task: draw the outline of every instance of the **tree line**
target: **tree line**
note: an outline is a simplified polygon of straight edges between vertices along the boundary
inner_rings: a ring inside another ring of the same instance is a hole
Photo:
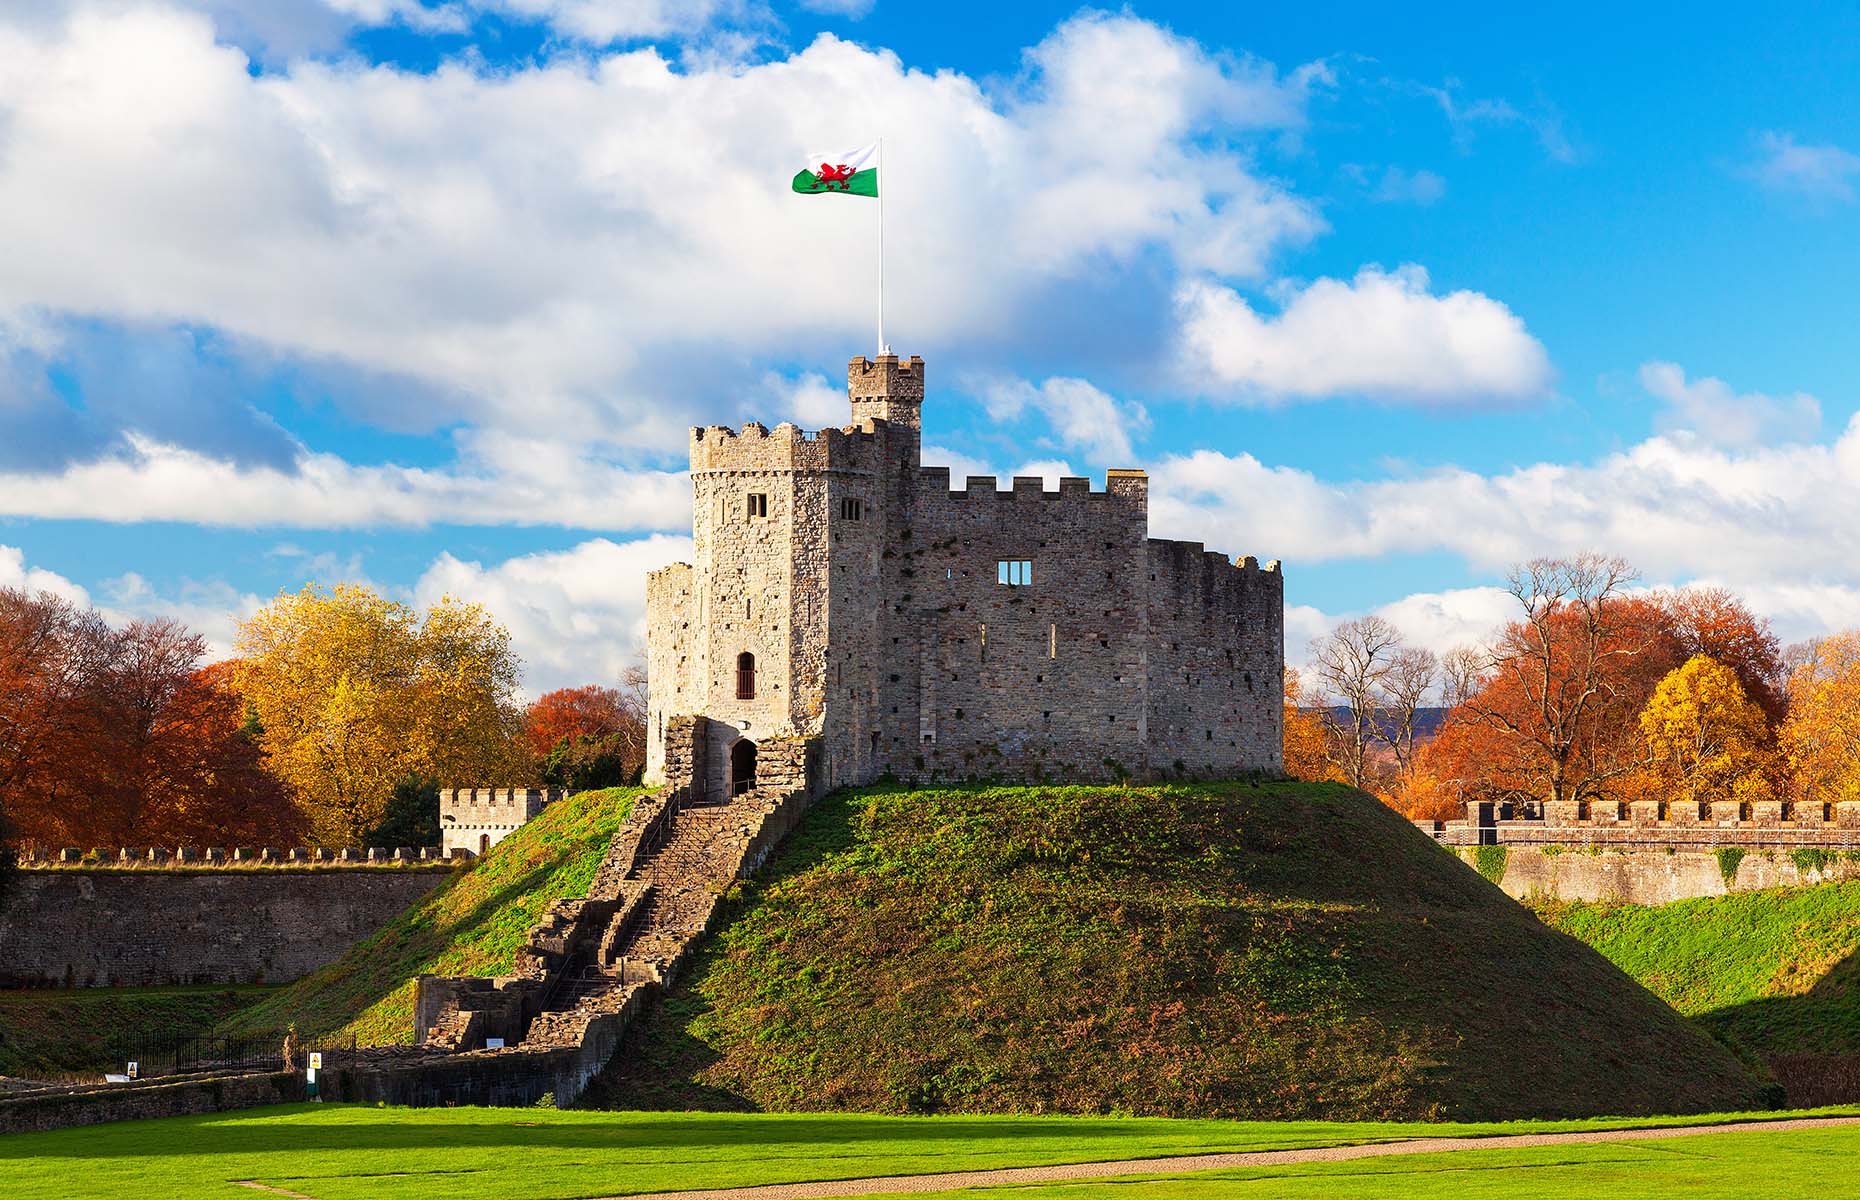
[[[176,620],[136,620],[116,627],[94,610],[48,593],[0,588],[0,820],[27,846],[432,844],[438,840],[437,791],[442,786],[561,786],[576,790],[637,781],[645,762],[644,674],[634,670],[613,685],[558,689],[525,705],[517,694],[520,665],[507,632],[481,606],[444,598],[423,612],[359,586],[310,587],[275,599],[239,626],[234,658],[210,662],[206,640]]]
[[[1635,571],[1622,559],[1592,554],[1522,563],[1506,576],[1515,615],[1489,641],[1438,655],[1410,644],[1393,624],[1375,615],[1346,623],[1311,644],[1307,679],[1287,672],[1285,750],[1288,773],[1303,778],[1340,780],[1372,792],[1411,817],[1437,819],[1463,815],[1467,801],[1578,802],[1733,803],[1747,817],[1753,803],[1782,800],[1811,803],[1860,798],[1860,630],[1782,648],[1765,619],[1724,588],[1640,589]],[[1445,711],[1435,730],[1418,726],[1435,700]]]

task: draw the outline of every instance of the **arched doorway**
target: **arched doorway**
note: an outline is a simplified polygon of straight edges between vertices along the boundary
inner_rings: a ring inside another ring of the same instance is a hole
[[[482,856],[488,853],[491,845],[491,839],[489,834],[482,834],[480,837],[479,855]]]
[[[730,757],[731,778],[730,791],[731,796],[744,794],[755,787],[757,748],[754,742],[746,738],[738,740],[732,747]]]

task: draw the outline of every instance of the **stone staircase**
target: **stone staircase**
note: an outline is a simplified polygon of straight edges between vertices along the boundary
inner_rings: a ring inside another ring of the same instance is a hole
[[[520,1044],[525,1049],[543,1050],[580,1045],[592,1021],[624,1011],[636,992],[668,986],[699,938],[707,931],[724,891],[749,868],[748,854],[771,815],[783,806],[785,797],[752,791],[718,804],[680,806],[664,821],[658,846],[637,854],[617,886],[623,901],[597,951],[566,964]]]
[[[766,739],[759,748],[757,789],[724,799],[707,796],[702,788],[706,718],[678,717],[668,720],[668,742],[688,749],[668,756],[669,787],[641,798],[611,841],[586,898],[553,901],[519,953],[511,977],[419,977],[415,1021],[420,1044],[362,1052],[353,1067],[330,1077],[325,1094],[332,1099],[412,1105],[486,1104],[527,1106],[545,1096],[569,1105],[610,1061],[634,1015],[673,984],[711,924],[730,884],[760,866],[807,811],[816,777],[818,738]]]

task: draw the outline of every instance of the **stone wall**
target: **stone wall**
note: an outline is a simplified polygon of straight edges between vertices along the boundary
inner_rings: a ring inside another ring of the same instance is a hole
[[[560,789],[479,787],[445,789],[440,792],[439,815],[443,848],[449,853],[456,850],[481,855],[536,816],[548,805],[562,799],[564,792]]]
[[[867,782],[886,772],[907,779],[1233,775],[1281,769],[1283,595],[1278,565],[1232,560],[1193,544],[1148,539],[1147,476],[1136,470],[1111,470],[1101,492],[1084,478],[1066,478],[1051,492],[1036,478],[1016,478],[1004,492],[992,477],[972,477],[954,492],[947,469],[920,467],[923,360],[884,357],[849,363],[848,392],[854,426],[807,435],[792,426],[693,429],[694,559],[649,579],[649,780],[663,780],[669,719],[693,711],[709,716],[708,791],[728,788],[731,749],[744,740],[819,737],[821,787]],[[754,696],[738,696],[736,662],[745,653],[756,663]],[[1000,562],[1031,563],[1031,582],[1010,586],[997,577]]]
[[[231,868],[115,870],[68,867],[22,870],[16,893],[0,913],[0,986],[125,986],[290,982],[329,962],[450,877],[447,868],[281,867],[246,870]]]
[[[301,1071],[230,1076],[148,1080],[131,1083],[40,1089],[15,1096],[0,1097],[0,1133],[39,1131],[117,1121],[149,1119],[226,1111],[305,1100],[305,1079]]]
[[[1656,905],[1678,900],[1860,877],[1860,861],[1840,855],[1810,855],[1781,848],[1749,850],[1727,859],[1714,850],[1667,847],[1608,847],[1597,844],[1586,848],[1517,844],[1504,847],[1504,863],[1499,885],[1512,898]],[[1457,853],[1471,865],[1477,866],[1477,849],[1461,848]],[[1733,869],[1727,880],[1724,869],[1729,864]]]
[[[1468,801],[1466,820],[1418,823],[1425,832],[1447,845],[1530,845],[1640,847],[1860,848],[1860,802],[1769,802],[1743,805],[1664,802],[1568,802],[1513,805]]]

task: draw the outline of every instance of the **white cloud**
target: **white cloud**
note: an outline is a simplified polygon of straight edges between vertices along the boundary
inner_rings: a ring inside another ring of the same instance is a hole
[[[713,388],[740,384],[753,361],[866,341],[872,205],[792,196],[783,185],[809,144],[888,134],[888,268],[898,281],[889,316],[925,347],[1072,338],[1103,323],[1090,303],[1053,304],[1051,297],[1141,256],[1180,270],[1260,277],[1275,252],[1322,229],[1314,208],[1250,167],[1248,140],[1300,128],[1308,96],[1329,78],[1321,67],[1280,74],[1267,64],[1219,55],[1132,16],[1083,14],[1028,51],[1024,73],[1003,85],[908,68],[894,55],[825,36],[787,58],[675,68],[655,50],[565,54],[509,69],[455,59],[424,75],[343,59],[302,61],[254,76],[242,51],[217,42],[208,16],[158,7],[79,8],[58,20],[0,25],[0,223],[9,238],[0,314],[34,310],[114,321],[200,324],[300,362],[340,364],[430,388],[411,418],[405,388],[349,400],[370,423],[551,429],[646,450],[676,448]],[[562,21],[658,20],[675,7],[550,4]]]
[[[462,468],[451,470],[353,464],[330,454],[304,454],[290,471],[263,465],[242,465],[131,435],[129,452],[43,474],[0,472],[0,516],[117,521],[175,521],[230,528],[342,528],[423,527],[439,523],[479,525],[543,525],[612,530],[672,529],[689,527],[690,493],[686,471],[633,470],[576,456],[555,442],[532,442],[509,435],[477,435]]]
[[[524,687],[533,695],[558,687],[594,683],[613,685],[627,666],[641,661],[645,635],[645,587],[647,572],[677,561],[690,561],[694,549],[688,537],[657,535],[633,541],[590,540],[564,551],[529,554],[487,566],[442,554],[423,574],[414,589],[415,601],[424,608],[446,594],[483,604],[512,634],[513,644],[525,662]]]
[[[874,8],[875,0],[798,0],[801,8],[823,14],[844,16],[856,20],[862,18]]]
[[[1450,78],[1440,87],[1411,84],[1402,85],[1404,89],[1427,97],[1437,104],[1450,127],[1455,146],[1463,153],[1470,153],[1479,128],[1486,127],[1525,126],[1535,135],[1545,155],[1553,161],[1567,165],[1579,162],[1583,155],[1567,134],[1561,113],[1542,99],[1530,109],[1522,109],[1503,98],[1486,98],[1467,101],[1460,98],[1460,81]]]
[[[1042,459],[1028,460],[1011,469],[1001,468],[987,461],[939,446],[925,445],[921,453],[924,466],[949,468],[952,491],[962,491],[967,479],[973,477],[994,477],[998,491],[1011,490],[1014,477],[1039,477],[1045,490],[1056,490],[1061,477],[1081,477],[1068,461],[1061,459]]]
[[[1642,365],[1638,378],[1646,391],[1666,404],[1659,425],[1664,430],[1687,430],[1714,444],[1735,448],[1773,441],[1806,441],[1819,431],[1821,416],[1819,401],[1804,392],[1778,398],[1758,393],[1736,393],[1723,381],[1712,376],[1688,381],[1682,368],[1676,364],[1656,361]]]
[[[0,544],[0,588],[9,588],[32,592],[45,592],[81,605],[89,605],[90,599],[87,589],[58,574],[42,568],[28,567],[25,562],[24,552],[18,548]]]
[[[1122,403],[1082,378],[1049,377],[1037,386],[1027,380],[992,377],[976,380],[972,385],[995,421],[1015,421],[1030,407],[1040,412],[1051,427],[1053,440],[1059,447],[1080,450],[1090,463],[1125,466],[1135,461],[1131,435],[1141,436],[1148,431],[1150,420],[1142,404]]]
[[[1855,194],[1851,180],[1860,170],[1860,156],[1831,144],[1807,145],[1799,143],[1791,133],[1764,132],[1759,139],[1759,158],[1749,170],[1760,185],[1771,191],[1793,194],[1814,201],[1851,201]]]
[[[1316,682],[1308,670],[1310,644],[1346,621],[1374,614],[1390,622],[1401,634],[1405,643],[1443,655],[1457,647],[1488,644],[1495,633],[1516,617],[1517,602],[1501,587],[1481,586],[1435,592],[1415,593],[1365,610],[1330,613],[1309,605],[1287,605],[1285,624],[1285,644],[1288,665],[1302,672],[1307,689]]]
[[[1545,349],[1505,305],[1472,290],[1433,295],[1424,268],[1408,264],[1391,271],[1365,266],[1352,281],[1324,278],[1286,296],[1276,317],[1259,314],[1234,290],[1204,281],[1185,284],[1178,297],[1188,378],[1212,378],[1218,388],[1265,400],[1348,394],[1427,404],[1508,403],[1539,396],[1550,386],[1551,370]]]
[[[1201,540],[1230,553],[1285,558],[1291,571],[1298,563],[1438,552],[1452,553],[1480,571],[1493,571],[1526,558],[1596,549],[1623,555],[1654,579],[1721,578],[1740,588],[1759,582],[1860,584],[1860,522],[1860,423],[1859,417],[1834,442],[1727,450],[1691,436],[1658,436],[1589,464],[1536,463],[1489,476],[1450,466],[1410,477],[1333,483],[1292,468],[1266,466],[1250,455],[1228,456],[1211,451],[1168,457],[1152,468],[1152,528],[1157,535]]]
[[[1438,202],[1446,194],[1446,180],[1435,172],[1425,169],[1411,171],[1392,165],[1386,167],[1370,192],[1370,199],[1380,203],[1406,203],[1426,207]]]
[[[850,404],[845,385],[833,386],[822,373],[807,372],[791,379],[772,372],[764,376],[764,389],[774,399],[774,411],[790,417],[805,430],[843,427],[850,421]]]

